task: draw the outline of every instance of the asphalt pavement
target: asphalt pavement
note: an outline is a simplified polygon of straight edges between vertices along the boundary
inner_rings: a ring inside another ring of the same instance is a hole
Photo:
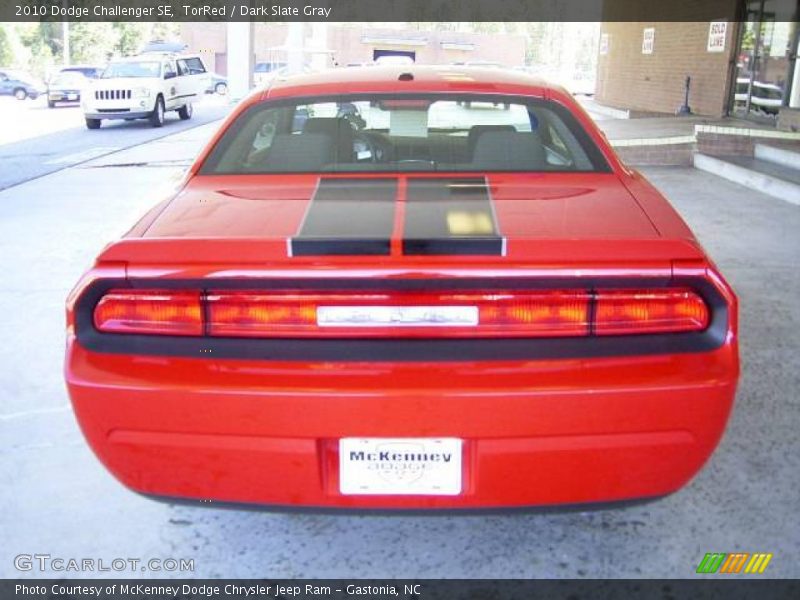
[[[0,130],[0,190],[107,155],[223,118],[231,110],[224,97],[210,96],[195,104],[192,119],[181,121],[176,112],[167,112],[165,126],[154,129],[147,120],[105,120],[100,130],[87,130],[80,107],[74,104],[65,104],[49,109],[44,98],[21,101],[11,98],[2,98],[0,109],[4,125]]]
[[[773,552],[767,575],[774,577],[800,577],[800,413],[797,393],[800,388],[800,281],[796,265],[800,250],[800,208],[689,168],[648,168],[643,171],[668,196],[690,224],[740,295],[743,375],[733,416],[720,446],[698,476],[679,493],[650,504],[613,511],[489,516],[354,516],[247,512],[173,506],[150,501],[123,488],[98,462],[85,443],[73,417],[62,381],[64,298],[103,245],[125,231],[183,172],[168,161],[188,161],[216,127],[212,124],[179,132],[174,121],[158,132],[172,135],[16,185],[0,193],[0,306],[5,344],[0,345],[0,577],[181,576],[179,572],[132,572],[93,573],[16,571],[13,558],[22,553],[46,553],[53,557],[102,559],[108,563],[117,557],[193,559],[195,577],[589,577],[643,577],[692,578],[705,552]],[[123,126],[119,128],[134,137],[153,131]],[[117,128],[98,132],[112,140]]]

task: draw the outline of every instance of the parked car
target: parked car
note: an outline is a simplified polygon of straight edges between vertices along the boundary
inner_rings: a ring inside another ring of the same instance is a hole
[[[680,216],[642,175],[622,164],[607,140],[569,93],[507,70],[473,69],[467,77],[456,69],[373,66],[275,80],[269,95],[253,94],[242,101],[198,157],[173,195],[154,208],[119,241],[106,246],[67,299],[66,383],[82,432],[103,464],[126,486],[148,496],[209,506],[224,504],[343,509],[471,509],[583,504],[659,497],[681,488],[698,472],[719,442],[732,408],[739,373],[737,297]],[[511,106],[502,112],[459,110],[458,101],[492,104],[500,98]],[[356,110],[363,124],[345,117]]]
[[[284,68],[288,65],[284,62],[274,62],[271,61],[267,62],[257,62],[254,68],[254,83],[257,87],[265,84],[274,76],[274,72]]]
[[[575,71],[568,77],[564,77],[558,82],[562,85],[572,94],[577,95],[593,96],[596,89],[596,74],[591,71]]]
[[[228,90],[227,78],[221,75],[212,72],[210,74],[210,82],[205,91],[208,94],[217,93],[215,94],[223,95],[227,94]]]
[[[415,64],[415,59],[408,55],[381,55],[374,59],[374,64],[384,66],[394,65],[399,66],[406,66]]]
[[[89,79],[95,79],[101,76],[106,67],[103,65],[86,65],[80,64],[78,65],[73,65],[62,67],[59,71],[59,73],[72,72],[77,72]]]
[[[779,85],[756,81],[752,81],[752,92],[750,102],[752,112],[759,112],[769,116],[776,116],[783,104],[783,88]],[[750,78],[737,78],[736,82],[735,97],[735,104],[737,107],[744,108],[746,104],[749,89],[751,89]]]
[[[267,72],[257,72],[254,76],[254,83],[256,86],[265,87],[271,84],[274,79],[302,73],[303,74],[309,74],[313,72],[313,68],[305,64],[302,68],[300,73],[292,73],[291,69],[287,66],[273,69]]]
[[[80,102],[81,94],[88,84],[88,79],[81,72],[73,71],[62,71],[51,78],[47,85],[47,100],[49,108],[54,108],[60,102]]]
[[[192,117],[193,102],[201,98],[209,84],[210,78],[200,57],[195,55],[177,55],[169,53],[149,52],[138,56],[114,60],[107,67],[100,78],[91,81],[91,85],[82,96],[82,103],[86,124],[89,129],[99,129],[103,119],[148,119],[154,127],[162,127],[166,111],[176,111],[183,121]]]
[[[11,69],[0,69],[0,95],[12,95],[19,100],[24,100],[27,98],[34,100],[47,90],[45,84],[35,77],[22,71]]]

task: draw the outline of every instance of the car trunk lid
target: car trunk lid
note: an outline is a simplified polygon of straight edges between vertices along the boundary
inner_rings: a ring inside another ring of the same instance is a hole
[[[155,262],[229,262],[291,265],[311,263],[404,265],[413,262],[504,264],[535,263],[593,263],[623,260],[693,259],[703,256],[693,239],[670,239],[662,237],[653,222],[615,175],[571,173],[521,174],[486,174],[414,174],[395,176],[311,175],[196,177],[147,225],[106,250],[100,260]]]

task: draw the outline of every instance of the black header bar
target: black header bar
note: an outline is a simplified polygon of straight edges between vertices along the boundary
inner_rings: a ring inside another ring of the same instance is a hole
[[[796,581],[723,576],[716,578],[701,578],[677,580],[450,580],[412,579],[396,580],[338,579],[334,580],[194,579],[128,580],[122,579],[0,580],[0,595],[3,599],[50,600],[58,598],[73,600],[93,599],[108,600],[232,600],[236,599],[261,600],[277,599],[320,600],[358,599],[381,600],[500,600],[565,600],[569,599],[684,600],[702,598],[706,600],[766,600],[800,598],[800,584]]]
[[[144,21],[207,21],[218,22],[241,21],[270,22],[305,21],[314,22],[442,22],[629,21],[645,22],[682,21],[743,20],[745,13],[744,0],[547,0],[3,0],[0,4],[0,21]],[[769,3],[770,15],[776,21],[797,21],[798,0],[774,0]]]

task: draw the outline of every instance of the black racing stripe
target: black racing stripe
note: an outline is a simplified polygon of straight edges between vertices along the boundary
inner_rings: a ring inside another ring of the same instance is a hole
[[[428,179],[411,177],[408,181],[403,244],[403,253],[409,255],[503,255],[504,241],[499,232],[488,187],[485,178]]]
[[[393,229],[397,189],[397,180],[393,178],[371,179],[353,179],[323,178],[310,202],[308,210],[296,236],[290,240],[292,256],[357,255],[390,255],[390,240]]]

